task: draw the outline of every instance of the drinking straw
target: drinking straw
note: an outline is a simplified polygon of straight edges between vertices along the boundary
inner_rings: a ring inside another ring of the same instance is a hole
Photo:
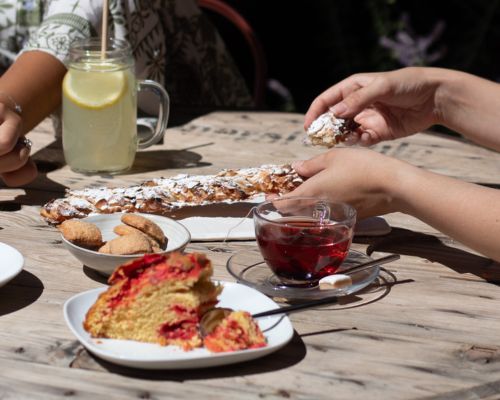
[[[103,0],[102,21],[102,25],[101,46],[101,59],[105,59],[106,57],[107,43],[107,39],[108,17],[108,0]]]

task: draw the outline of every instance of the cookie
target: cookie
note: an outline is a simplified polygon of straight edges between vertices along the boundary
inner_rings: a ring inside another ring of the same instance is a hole
[[[142,234],[127,234],[129,235],[119,236],[107,242],[106,245],[109,246],[109,254],[120,255],[143,254],[152,252],[151,246],[147,238]],[[102,252],[108,251],[108,247],[102,246],[105,247]]]
[[[90,249],[95,249],[100,247],[103,243],[102,234],[98,227],[94,224],[76,219],[68,220],[61,223],[58,228],[66,240],[78,246]]]
[[[152,221],[140,215],[131,213],[129,214],[125,214],[121,217],[121,221],[125,224],[133,227],[139,230],[147,235],[151,237],[158,242],[161,248],[165,248],[166,244],[166,238],[164,233],[158,225]]]
[[[154,247],[159,248],[160,248],[160,244],[152,237],[144,233],[138,229],[128,225],[123,224],[115,227],[114,226],[113,232],[120,236],[123,236],[129,234],[137,234],[144,235],[148,240],[152,248]]]
[[[109,254],[111,254],[111,252],[109,242],[107,242],[102,246],[98,249],[99,254],[100,253]]]
[[[155,253],[160,253],[164,252],[164,249],[159,248],[161,247],[156,246],[152,246],[152,252]]]

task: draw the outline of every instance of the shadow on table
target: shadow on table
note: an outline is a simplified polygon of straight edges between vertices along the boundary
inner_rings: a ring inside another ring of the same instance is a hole
[[[428,260],[432,262],[437,262],[461,274],[468,273],[475,275],[491,283],[500,284],[500,264],[488,258],[446,245],[437,236],[422,233],[400,228],[393,228],[390,234],[379,237],[355,237],[354,242],[368,244],[367,253],[369,255],[376,251],[393,253],[420,257]]]
[[[89,176],[76,174],[72,177],[64,179],[67,186],[53,180],[47,175],[51,172],[63,168],[66,164],[64,159],[61,140],[57,139],[42,149],[33,154],[32,158],[37,166],[39,173],[35,180],[23,188],[26,193],[18,196],[13,200],[0,202],[0,211],[18,211],[24,205],[41,206],[56,197],[61,197],[68,187],[72,187],[83,181],[88,181]],[[211,165],[210,163],[201,161],[203,156],[192,149],[213,145],[212,142],[178,150],[150,150],[137,152],[134,164],[130,170],[124,174],[129,175],[140,174],[147,172],[168,169],[187,169]],[[108,175],[92,175],[92,186],[109,185],[109,179],[114,176]],[[0,179],[0,188],[6,187]],[[88,182],[85,186],[89,186]]]
[[[23,270],[13,279],[0,289],[0,316],[14,312],[32,304],[40,297],[44,289],[42,281],[33,274],[25,270]]]
[[[83,265],[82,270],[83,272],[88,278],[93,280],[99,283],[106,285],[108,284],[108,279],[109,277],[104,275],[89,267],[85,265]]]
[[[415,282],[412,279],[398,280],[395,274],[381,267],[378,278],[367,287],[355,293],[338,297],[338,302],[331,306],[323,306],[310,309],[320,312],[329,312],[356,308],[377,302],[389,295],[393,286],[403,284]],[[337,332],[337,329],[333,330],[312,332],[305,334],[300,335],[303,336],[308,336],[333,332]],[[354,328],[346,328],[340,330],[351,329],[356,329]]]
[[[288,368],[298,363],[306,357],[306,348],[304,343],[298,334],[295,331],[293,338],[286,346],[279,350],[262,358],[257,359],[250,361],[238,363],[236,369],[234,364],[209,368],[172,370],[147,370],[137,369],[119,366],[100,359],[92,355],[82,348],[77,352],[75,359],[69,364],[73,368],[104,371],[130,377],[148,380],[163,381],[174,381],[181,382],[186,380],[215,379],[230,377],[252,375],[270,372]]]
[[[137,152],[135,160],[131,169],[125,173],[128,175],[137,174],[156,170],[171,169],[184,169],[208,166],[212,165],[211,163],[202,161],[202,155],[193,151],[194,147],[180,150],[150,150]],[[208,143],[196,147],[203,147],[212,145],[214,143]]]

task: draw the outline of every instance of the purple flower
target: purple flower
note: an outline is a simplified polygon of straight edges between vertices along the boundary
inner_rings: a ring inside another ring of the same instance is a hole
[[[444,21],[440,20],[435,24],[432,30],[428,35],[420,36],[415,33],[412,28],[409,21],[409,17],[406,13],[401,16],[401,24],[402,28],[396,32],[395,37],[391,39],[386,36],[380,37],[380,45],[385,48],[391,50],[393,57],[399,61],[403,66],[429,65],[442,58],[445,52],[444,45],[437,50],[431,51],[431,47],[439,38],[443,32],[446,25]]]

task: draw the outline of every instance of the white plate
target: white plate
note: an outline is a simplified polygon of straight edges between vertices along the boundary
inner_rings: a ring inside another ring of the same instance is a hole
[[[253,219],[243,217],[239,218],[235,217],[214,217],[194,216],[179,220],[190,232],[192,241],[205,241],[234,240],[255,240],[255,233]],[[360,236],[378,236],[390,233],[391,228],[383,217],[372,217],[360,221],[356,224],[355,231],[355,235]]]
[[[226,239],[237,240],[255,240],[255,235],[253,219],[249,218],[221,217],[198,217],[189,217],[178,221],[188,229],[191,235],[191,240],[198,241],[222,240]]]
[[[271,316],[257,319],[259,326],[263,330],[268,342],[266,347],[254,349],[223,353],[211,353],[203,347],[189,351],[184,351],[176,346],[164,346],[127,340],[105,339],[94,339],[83,329],[83,321],[88,310],[95,301],[100,293],[107,289],[105,287],[84,292],[74,296],[67,301],[64,306],[64,316],[69,328],[87,350],[99,357],[113,363],[130,367],[148,369],[186,369],[210,367],[235,363],[259,358],[278,350],[289,342],[293,335],[293,328],[288,316]],[[256,290],[240,284],[228,282],[220,282],[224,287],[219,299],[218,306],[248,311],[254,313],[274,309],[279,307],[275,302]]]
[[[8,245],[0,242],[0,286],[2,286],[12,279],[22,271],[24,263],[24,259],[20,252]]]

